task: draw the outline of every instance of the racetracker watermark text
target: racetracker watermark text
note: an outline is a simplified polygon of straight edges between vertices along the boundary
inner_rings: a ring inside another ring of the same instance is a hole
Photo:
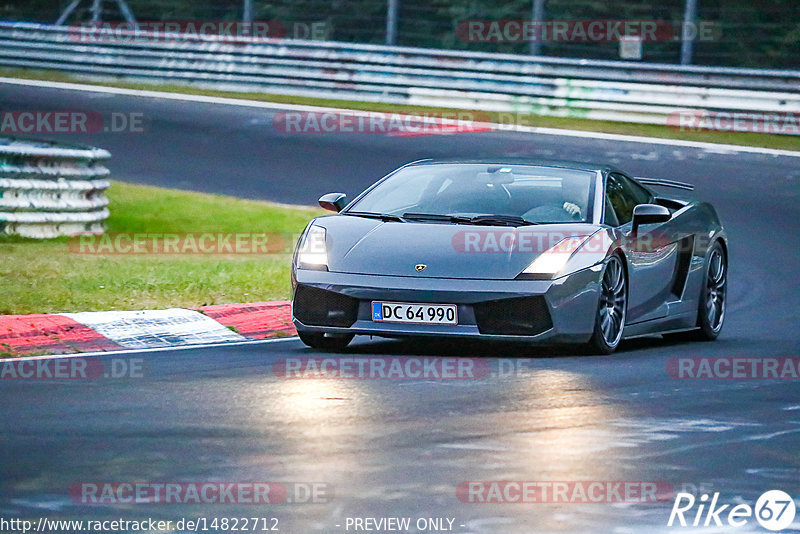
[[[456,28],[456,34],[459,40],[466,42],[575,42],[588,43],[615,42],[630,38],[637,38],[644,42],[680,41],[682,37],[699,41],[712,41],[720,38],[721,33],[717,24],[709,21],[677,25],[665,20],[626,20],[592,19],[590,20],[468,20],[459,22]]]
[[[274,20],[249,22],[223,21],[173,20],[175,21],[139,21],[135,23],[123,21],[80,22],[69,26],[69,36],[72,41],[84,43],[105,43],[218,41],[270,42],[289,38],[294,39],[327,40],[332,32],[332,26],[326,21],[307,22]]]
[[[650,503],[672,500],[673,488],[669,483],[661,481],[466,481],[459,484],[456,490],[456,496],[461,502],[470,504],[489,503],[545,504],[562,503],[572,504],[611,503]]]
[[[415,114],[345,111],[306,112],[296,111],[278,112],[273,118],[273,128],[280,133],[295,134],[317,134],[321,133],[332,134],[381,134],[399,136],[410,136],[478,132],[492,129],[491,118],[488,113],[464,111],[446,111]]]
[[[95,235],[90,234],[70,237],[67,241],[68,248],[73,254],[95,255],[131,254],[135,255],[158,254],[184,254],[215,255],[234,254],[251,255],[288,253],[300,234],[265,232],[229,232],[219,233],[205,232],[183,233],[111,233]]]
[[[467,254],[479,253],[494,254],[520,253],[522,254],[539,253],[549,249],[560,243],[564,244],[565,253],[588,254],[605,253],[612,243],[608,233],[604,232],[596,232],[590,236],[576,236],[572,233],[556,230],[531,230],[523,228],[498,230],[464,230],[455,232],[450,242],[455,251]],[[635,234],[618,236],[618,242],[630,250],[641,252],[653,252],[672,245],[677,248],[686,247],[687,252],[694,250],[696,242],[683,240],[663,232],[654,231],[652,232],[640,231]],[[578,249],[566,245],[581,245]],[[554,254],[561,251],[553,250]]]
[[[669,114],[667,118],[667,126],[673,130],[683,132],[721,131],[728,132],[744,133],[748,132],[789,135],[800,135],[800,114],[788,112],[784,113],[754,112],[745,111],[731,112],[699,110],[679,110]]]
[[[143,133],[146,128],[146,118],[143,112],[113,112],[107,115],[94,111],[64,110],[44,110],[32,111],[0,111],[0,133],[7,134],[24,134],[41,133],[64,134],[118,133]]]
[[[144,482],[138,481],[118,482],[78,482],[70,486],[68,493],[72,502],[83,505],[152,504],[178,505],[193,504],[213,505],[218,504],[260,505],[277,504],[317,504],[330,502],[334,496],[333,488],[330,484],[321,482],[232,482],[218,481],[188,482]]]
[[[666,369],[669,376],[676,379],[771,379],[796,380],[800,379],[800,357],[672,357],[667,362]]]
[[[102,358],[89,356],[87,357],[48,358],[29,358],[19,359],[11,358],[0,360],[0,380],[84,380],[134,378],[143,378],[147,372],[143,358]]]
[[[297,358],[280,358],[273,365],[273,371],[276,377],[284,379],[394,379],[398,380],[433,379],[478,379],[491,376],[491,361],[481,358],[431,357],[393,357],[389,358],[369,357],[299,357]]]

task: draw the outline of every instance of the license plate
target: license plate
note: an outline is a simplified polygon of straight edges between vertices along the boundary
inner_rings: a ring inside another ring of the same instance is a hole
[[[421,324],[449,324],[454,325],[458,324],[457,306],[449,304],[422,304],[372,301],[372,320],[378,322],[387,322]]]

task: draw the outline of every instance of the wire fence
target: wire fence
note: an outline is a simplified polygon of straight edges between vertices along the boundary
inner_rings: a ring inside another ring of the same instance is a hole
[[[288,38],[327,40],[353,43],[382,44],[387,43],[387,15],[392,4],[397,6],[394,44],[401,46],[521,54],[535,53],[543,56],[608,60],[625,59],[664,63],[680,63],[683,37],[691,38],[693,48],[691,59],[692,64],[761,68],[800,68],[800,2],[793,0],[689,0],[695,7],[692,25],[683,24],[687,0],[662,0],[658,2],[637,0],[464,0],[126,0],[137,21],[242,21],[248,1],[252,6],[252,20],[278,22],[284,27]],[[0,20],[54,23],[73,0],[7,0],[0,5]],[[626,56],[618,38],[607,35],[613,22],[654,23],[657,28],[655,35],[633,44],[633,52]],[[98,4],[102,12],[102,21],[120,21],[125,17],[116,0],[83,0],[71,14],[67,23],[90,20]],[[534,31],[525,34],[525,24],[534,20],[537,2],[540,9]],[[592,22],[599,24],[601,35],[592,34]],[[566,28],[566,33],[557,33],[558,24]]]

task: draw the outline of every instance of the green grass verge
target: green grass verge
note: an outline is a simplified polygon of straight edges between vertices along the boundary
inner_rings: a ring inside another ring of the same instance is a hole
[[[545,116],[530,114],[514,115],[514,120],[521,125],[663,138],[800,151],[800,140],[798,136],[739,132],[707,131],[687,132],[676,131],[664,125],[656,125],[593,120],[580,118]],[[121,80],[114,78],[99,80],[73,76],[62,72],[21,69],[0,69],[0,76],[50,81],[77,82],[90,85],[109,86],[124,88],[232,98],[280,103],[310,105],[369,111],[423,113],[470,111],[478,110],[461,110],[414,106],[290,96],[260,93],[223,91],[184,85],[159,84]],[[509,115],[493,112],[480,112],[487,114],[495,122],[503,122],[502,117]]]
[[[136,255],[130,254],[78,254],[71,251],[67,238],[36,240],[3,235],[0,239],[0,314],[16,314],[113,310],[131,310],[287,299],[290,293],[289,275],[290,253],[294,243],[287,240],[287,251],[279,254],[239,255],[163,254]],[[107,232],[179,233],[186,232],[273,232],[297,235],[310,219],[323,212],[316,208],[283,205],[205,194],[113,182],[107,193],[111,201],[111,214],[107,226]]]

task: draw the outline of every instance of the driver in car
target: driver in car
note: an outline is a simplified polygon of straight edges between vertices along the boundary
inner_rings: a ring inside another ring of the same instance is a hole
[[[562,197],[564,201],[562,205],[562,209],[575,219],[582,219],[584,214],[582,213],[581,204],[584,202],[586,193],[584,180],[567,176],[562,179]]]

